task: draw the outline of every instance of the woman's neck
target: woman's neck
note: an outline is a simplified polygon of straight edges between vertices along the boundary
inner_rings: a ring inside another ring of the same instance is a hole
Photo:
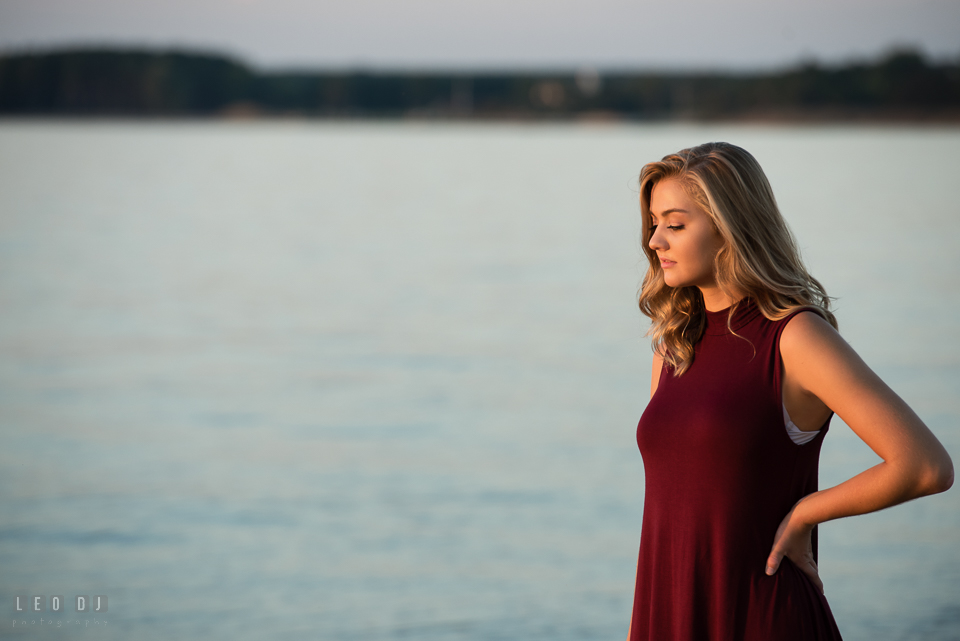
[[[714,286],[712,287],[700,287],[705,307],[707,311],[719,311],[729,307],[742,298],[742,296],[737,296],[733,297],[721,291],[719,287]]]

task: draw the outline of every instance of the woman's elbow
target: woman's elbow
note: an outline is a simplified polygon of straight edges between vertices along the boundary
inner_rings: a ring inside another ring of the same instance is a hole
[[[951,488],[954,482],[955,476],[953,464],[949,456],[948,455],[938,477],[939,483],[935,492],[943,492]]]
[[[920,475],[918,484],[921,496],[935,494],[943,492],[951,488],[954,482],[955,477],[953,464],[949,455],[944,451],[941,456],[927,463]]]

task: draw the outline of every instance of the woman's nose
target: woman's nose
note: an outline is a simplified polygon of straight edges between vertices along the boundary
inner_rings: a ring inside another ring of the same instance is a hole
[[[660,228],[658,225],[653,231],[653,233],[650,238],[648,245],[651,249],[657,251],[666,249],[663,236],[660,232]]]

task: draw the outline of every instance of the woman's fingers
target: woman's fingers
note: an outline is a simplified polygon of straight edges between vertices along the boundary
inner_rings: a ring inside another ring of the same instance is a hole
[[[769,556],[766,565],[766,574],[771,575],[775,574],[779,567],[781,561],[784,555],[781,551],[775,548]]]
[[[779,568],[784,557],[789,558],[797,568],[809,577],[819,591],[823,594],[824,590],[813,554],[812,545],[812,527],[790,523],[795,510],[791,510],[781,523],[775,536],[775,540],[766,564],[766,575],[774,575]]]
[[[786,532],[793,510],[784,517],[775,534],[775,540],[766,564],[766,574],[773,575],[778,569],[783,557],[787,554],[784,548],[784,541]]]
[[[818,568],[812,556],[812,552],[803,552],[797,555],[792,555],[785,550],[775,547],[769,556],[766,565],[766,574],[771,575],[775,574],[779,568],[784,557],[790,558],[794,565],[810,578],[821,594],[825,593],[822,581],[819,576]]]
[[[810,557],[809,559],[805,559],[803,563],[795,563],[799,569],[807,575],[817,588],[820,593],[824,594],[824,587],[819,575],[816,563]]]

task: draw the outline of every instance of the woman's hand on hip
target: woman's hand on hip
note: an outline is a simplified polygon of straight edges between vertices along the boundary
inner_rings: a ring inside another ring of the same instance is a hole
[[[812,544],[812,536],[813,526],[803,523],[797,516],[797,506],[794,506],[781,523],[777,531],[771,552],[766,562],[766,574],[771,575],[776,573],[784,557],[789,558],[803,573],[807,575],[821,593],[824,592],[823,584],[819,576],[818,569],[813,553]]]

